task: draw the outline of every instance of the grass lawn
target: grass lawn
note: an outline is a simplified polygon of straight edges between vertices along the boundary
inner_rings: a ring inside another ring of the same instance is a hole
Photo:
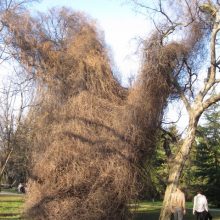
[[[159,218],[159,214],[162,203],[163,202],[154,202],[142,201],[144,202],[140,202],[136,209],[133,209],[135,214],[134,220],[158,220]],[[195,220],[196,218],[192,213],[192,202],[188,202],[186,205],[187,209],[186,211],[187,211],[186,215],[184,216],[184,220]],[[211,209],[210,211],[213,217],[213,220],[220,220],[220,209],[218,210]]]
[[[22,211],[22,205],[24,201],[23,195],[1,195],[0,193],[0,220],[22,220],[20,216],[20,215]],[[144,201],[139,203],[139,205],[134,208],[131,204],[131,209],[134,213],[134,220],[158,220],[159,218],[159,214],[162,203],[163,202],[152,202]],[[192,203],[187,203],[187,213],[185,217],[184,216],[184,220],[195,220],[195,216],[192,215]],[[211,214],[213,215],[213,220],[220,220],[220,209],[218,210],[211,210]]]
[[[1,195],[0,193],[0,220],[18,220],[22,219],[20,217],[21,210],[22,212],[23,196],[21,195]]]

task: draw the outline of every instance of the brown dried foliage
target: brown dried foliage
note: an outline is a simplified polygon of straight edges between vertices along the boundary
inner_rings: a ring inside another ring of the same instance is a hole
[[[16,16],[16,25],[13,25],[15,20],[14,15],[7,15],[7,21],[10,32],[9,41],[16,50],[17,58],[35,73],[39,86],[38,100],[42,102],[41,106],[30,113],[35,135],[33,143],[32,168],[26,203],[26,215],[34,219],[51,219],[62,220],[66,219],[85,220],[129,219],[128,203],[135,199],[141,186],[142,165],[154,150],[154,143],[156,131],[160,124],[162,113],[171,89],[170,75],[176,67],[178,59],[186,53],[186,49],[181,44],[173,43],[167,46],[161,46],[156,35],[149,39],[145,46],[143,65],[137,80],[132,88],[126,89],[119,84],[112,74],[110,63],[104,43],[93,22],[81,14],[71,12],[65,9],[56,11],[57,17],[41,15],[37,20],[26,16]],[[59,19],[56,28],[51,25],[51,21],[55,22]],[[54,34],[59,28],[59,34]],[[53,31],[45,28],[49,26]]]

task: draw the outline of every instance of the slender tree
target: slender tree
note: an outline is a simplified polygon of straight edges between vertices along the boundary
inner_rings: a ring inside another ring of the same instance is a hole
[[[23,122],[24,114],[31,101],[32,95],[31,97],[32,84],[29,79],[25,79],[20,76],[20,80],[14,78],[14,79],[7,80],[7,83],[4,83],[0,89],[0,116],[1,114],[0,123],[0,145],[1,157],[0,178],[0,182],[1,182],[3,175],[6,174],[7,167],[16,148],[18,140],[18,132]],[[12,81],[15,80],[16,82]]]
[[[1,159],[0,182],[5,171],[5,169],[13,151],[13,141],[14,137],[15,129],[19,124],[21,120],[25,106],[25,102],[26,98],[23,96],[25,92],[24,88],[25,84],[21,83],[21,81],[16,81],[17,85],[11,81],[7,84],[1,85],[0,96],[0,100],[1,110],[0,112],[1,116],[0,125],[1,151],[2,155]],[[6,40],[8,32],[7,29],[7,24],[4,22],[4,18],[8,16],[9,14],[20,13],[24,12],[27,5],[36,1],[34,0],[2,0],[0,3],[0,63],[7,61],[13,58],[14,54],[11,53],[11,49],[7,45],[11,44]],[[20,93],[20,104],[17,102],[15,105],[15,100],[19,95]]]
[[[149,4],[144,1],[134,0],[137,10],[149,15],[155,19],[153,19],[155,26],[161,37],[161,45],[165,46],[170,42],[176,42],[181,43],[186,50],[185,56],[180,59],[181,67],[172,75],[170,75],[173,87],[173,98],[179,98],[183,103],[189,118],[187,128],[183,142],[176,153],[170,155],[170,162],[169,175],[162,210],[160,216],[160,220],[166,220],[170,219],[170,207],[169,207],[171,195],[179,183],[180,178],[185,165],[186,161],[189,156],[195,137],[196,129],[200,118],[203,112],[209,107],[220,100],[220,94],[214,92],[215,88],[219,86],[220,80],[217,72],[220,63],[216,54],[218,34],[220,29],[219,20],[219,15],[220,5],[218,1],[204,1],[196,0],[190,1],[186,0],[182,1],[157,1],[157,3],[149,1]],[[204,70],[202,63],[207,63],[208,70]],[[204,81],[203,86],[200,82],[202,77]]]

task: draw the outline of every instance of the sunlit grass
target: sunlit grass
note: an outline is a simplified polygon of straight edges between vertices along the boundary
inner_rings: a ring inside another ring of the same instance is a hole
[[[0,195],[0,219],[7,219],[16,220],[21,219],[20,217],[23,207],[22,207],[24,200],[22,195]]]
[[[0,220],[22,220],[21,215],[23,207],[24,199],[23,195],[0,195]],[[162,201],[156,202],[142,201],[136,205],[132,204],[130,205],[130,209],[134,214],[134,220],[147,220],[145,219],[154,220],[158,220],[160,210],[162,205]],[[184,220],[194,220],[195,218],[196,217],[192,215],[192,202],[188,202],[186,206],[187,206],[187,213],[185,217],[184,216]],[[215,220],[220,220],[220,210],[218,211],[211,211],[212,214]]]
[[[162,202],[158,202],[140,201],[136,207],[133,203],[130,207],[131,210],[134,214],[134,219],[137,220],[147,220],[145,219],[154,220],[158,220],[161,207],[162,207]],[[187,211],[185,217],[184,215],[184,220],[195,220],[195,216],[192,213],[192,202],[187,202],[186,205]],[[213,214],[213,219],[218,220],[220,220],[220,210],[216,211],[211,211],[212,216]]]

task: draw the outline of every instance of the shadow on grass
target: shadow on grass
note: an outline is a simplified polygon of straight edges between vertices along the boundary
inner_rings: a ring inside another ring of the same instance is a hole
[[[5,214],[0,214],[0,220],[21,220],[20,215],[20,213],[3,213]]]
[[[158,220],[159,218],[159,214],[160,210],[154,210],[156,211],[143,212],[139,212],[134,214],[134,220]]]
[[[8,218],[4,217],[3,218],[1,217],[0,216],[0,220],[23,220],[23,219],[15,217],[6,217]]]

